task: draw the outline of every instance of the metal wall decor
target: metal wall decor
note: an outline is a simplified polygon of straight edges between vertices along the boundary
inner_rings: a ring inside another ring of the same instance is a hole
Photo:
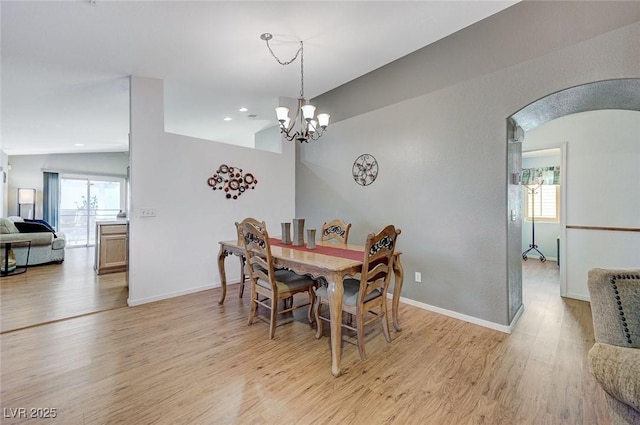
[[[237,167],[221,164],[213,175],[207,179],[207,184],[214,190],[220,190],[224,192],[227,199],[236,199],[248,189],[254,189],[258,182],[252,173],[243,173],[242,169]]]
[[[367,186],[374,182],[378,173],[378,164],[376,158],[369,154],[362,154],[356,158],[353,164],[352,171],[353,177],[356,183],[362,186]]]

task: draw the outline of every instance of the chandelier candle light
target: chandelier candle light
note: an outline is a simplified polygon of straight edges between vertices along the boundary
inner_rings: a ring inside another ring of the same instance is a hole
[[[301,84],[300,95],[298,99],[298,108],[293,119],[289,118],[289,108],[280,106],[275,109],[281,132],[288,141],[296,140],[300,142],[308,143],[309,140],[318,140],[322,135],[326,129],[329,123],[330,115],[326,113],[319,113],[314,118],[316,107],[308,103],[304,96],[304,57],[303,42],[300,40],[300,46],[295,55],[291,60],[284,62],[279,59],[270,47],[269,42],[274,36],[269,33],[264,33],[259,37],[265,41],[270,52],[279,64],[284,65],[288,65],[294,62],[300,54],[301,72]],[[299,127],[295,125],[299,123]]]

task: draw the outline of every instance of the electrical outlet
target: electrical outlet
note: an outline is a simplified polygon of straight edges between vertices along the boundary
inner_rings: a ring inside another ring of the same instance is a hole
[[[156,215],[156,209],[154,208],[142,208],[140,211],[139,216],[142,217],[155,217]]]
[[[421,272],[415,272],[415,282],[417,283],[421,283]]]

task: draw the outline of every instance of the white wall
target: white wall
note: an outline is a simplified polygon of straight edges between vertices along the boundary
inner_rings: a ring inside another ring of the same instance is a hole
[[[131,77],[131,193],[129,291],[129,306],[197,291],[220,285],[217,265],[218,241],[236,239],[235,222],[250,216],[266,221],[268,230],[275,235],[279,234],[280,222],[289,220],[295,216],[295,151],[292,144],[285,144],[281,154],[188,137],[164,132],[163,111],[163,81],[155,79]],[[221,164],[233,165],[253,174],[258,181],[256,188],[246,192],[236,200],[226,199],[222,192],[212,190],[207,184],[207,180]],[[239,278],[239,262],[235,257],[227,259],[227,282],[237,282]],[[155,208],[157,217],[139,217],[141,208]]]
[[[585,226],[631,228],[640,229],[640,112],[603,110],[575,114],[551,121],[527,133],[523,145],[525,150],[555,147],[567,143],[566,196],[567,226]],[[609,231],[574,229],[568,228],[567,232],[566,249],[566,263],[567,297],[588,300],[587,271],[592,267],[613,268],[640,268],[640,232]]]
[[[452,312],[481,322],[510,327],[515,311],[521,307],[521,296],[511,296],[510,288],[521,274],[520,256],[509,257],[507,230],[510,224],[507,200],[507,118],[527,105],[551,93],[589,82],[640,75],[640,16],[638,6],[627,2],[523,2],[313,100],[316,105],[332,114],[333,123],[319,142],[302,146],[296,180],[296,212],[315,223],[338,215],[353,223],[352,241],[363,241],[365,233],[392,222],[403,230],[398,243],[406,273],[402,297],[430,308]],[[371,186],[362,188],[351,180],[351,164],[360,153],[372,153],[379,161],[379,177]],[[422,284],[412,281],[416,271],[422,272]],[[519,274],[512,279],[509,270],[517,268]],[[520,240],[511,249],[519,250]]]
[[[8,216],[17,214],[17,188],[36,188],[36,203],[35,218],[43,218],[43,171],[64,172],[68,173],[117,176],[126,177],[126,169],[129,159],[129,152],[114,152],[110,153],[49,154],[43,155],[15,155],[8,158],[12,168],[9,172],[8,184]]]

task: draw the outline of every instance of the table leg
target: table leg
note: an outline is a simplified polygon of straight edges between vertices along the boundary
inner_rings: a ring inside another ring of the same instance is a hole
[[[399,323],[398,313],[399,305],[399,300],[401,295],[401,291],[403,283],[403,268],[401,264],[400,257],[397,255],[393,263],[393,268],[395,276],[394,279],[394,286],[392,302],[392,308],[393,324],[396,331],[401,331]]]
[[[328,296],[330,311],[331,346],[332,366],[332,374],[336,377],[340,376],[341,346],[341,337],[342,329],[341,325],[342,321],[342,305],[344,289],[341,276],[336,275],[329,279],[328,280]]]
[[[219,304],[223,304],[226,296],[227,287],[226,283],[225,260],[227,253],[223,246],[221,246],[218,256],[218,266],[221,284],[222,290],[222,295]]]
[[[30,250],[31,246],[31,241],[28,242],[28,247],[26,259],[25,266],[25,273],[26,273],[29,263]]]
[[[11,243],[7,243],[9,242],[5,243],[5,265],[4,270],[2,273],[2,275],[8,275],[9,271],[8,269],[9,265],[9,254],[11,247]]]

